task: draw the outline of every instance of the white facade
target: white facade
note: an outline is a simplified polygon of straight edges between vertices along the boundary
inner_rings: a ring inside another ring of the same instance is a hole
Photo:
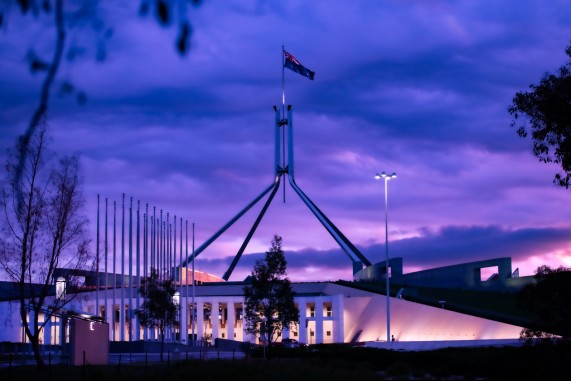
[[[327,282],[314,283],[293,283],[293,288],[296,293],[295,302],[301,312],[298,326],[283,331],[283,337],[293,338],[306,344],[386,341],[386,296]],[[438,341],[504,339],[517,339],[522,328],[520,327],[395,298],[390,298],[390,318],[391,334],[399,341]],[[196,311],[203,311],[192,321],[192,287],[183,287],[180,299],[182,320],[181,326],[167,332],[166,337],[168,341],[188,343],[194,333],[196,340],[207,338],[213,343],[216,338],[256,342],[256,338],[246,334],[243,316],[243,284],[209,284],[195,287],[194,304]],[[132,298],[115,298],[115,309],[113,303],[112,292],[99,291],[99,298],[94,292],[82,293],[68,306],[71,311],[103,316],[110,325],[109,340],[117,341],[159,340],[157,332],[139,327],[134,314],[129,314],[129,305],[137,306],[136,293],[120,292],[116,294],[133,294]],[[0,341],[25,342],[19,316],[19,306],[17,302],[0,302]],[[42,343],[47,344],[58,344],[61,337],[59,318],[53,317],[42,336]],[[99,314],[96,304],[99,300]],[[121,300],[125,307],[121,308]]]

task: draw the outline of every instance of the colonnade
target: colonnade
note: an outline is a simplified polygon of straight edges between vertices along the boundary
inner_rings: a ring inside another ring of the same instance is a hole
[[[240,296],[223,296],[199,296],[195,297],[194,310],[191,303],[184,303],[181,312],[180,324],[167,330],[165,337],[167,341],[179,342],[185,344],[213,343],[217,339],[223,339],[239,341],[257,342],[257,338],[247,333],[244,317],[244,298]],[[304,296],[295,298],[295,302],[300,312],[300,318],[297,325],[290,327],[282,332],[282,338],[293,338],[302,343],[312,344],[327,343],[344,343],[343,295],[332,296]],[[138,326],[136,316],[122,321],[113,318],[109,310],[105,317],[110,324],[110,341],[117,341],[160,340],[158,331]],[[127,304],[123,313],[119,313],[119,305],[115,307],[115,318],[119,316],[129,316],[129,309]]]

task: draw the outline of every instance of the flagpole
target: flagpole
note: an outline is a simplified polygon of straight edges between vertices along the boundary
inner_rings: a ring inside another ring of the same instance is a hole
[[[284,66],[285,48],[283,44],[282,47],[281,61],[282,71],[282,118],[285,118],[285,81]]]
[[[195,308],[195,287],[196,283],[195,276],[195,252],[194,245],[195,229],[195,225],[193,221],[192,226],[192,302],[191,300],[192,308],[192,334],[193,346],[197,345],[196,344],[195,331],[195,318],[198,313]],[[186,221],[186,252],[188,258],[188,221]],[[187,283],[187,294],[188,292],[188,281]],[[201,310],[200,313],[204,313]]]
[[[100,317],[99,302],[99,292],[100,285],[99,262],[99,246],[100,236],[99,232],[100,218],[99,216],[100,212],[100,196],[101,195],[97,194],[97,221],[96,244],[96,276],[97,274],[96,283],[96,306],[95,315]]]
[[[112,321],[113,329],[112,327],[113,337],[113,341],[116,341],[116,322],[117,324],[116,317],[116,294],[117,282],[116,277],[117,279],[116,272],[116,200],[113,203],[113,268],[113,296],[112,317]]]
[[[285,119],[285,75],[284,71],[285,61],[285,48],[282,44],[282,56],[281,60],[282,68],[282,119]],[[282,155],[283,157],[282,162],[282,166],[285,170],[286,165],[285,162],[285,126],[282,125]],[[286,185],[284,180],[283,191],[283,201],[285,204],[286,199],[285,190]]]
[[[136,286],[136,309],[139,310],[140,306],[140,295],[138,291],[140,287],[140,253],[140,217],[140,200],[137,201],[136,222]],[[139,320],[137,316],[134,316],[135,322],[135,339],[138,340],[140,339],[140,333]]]
[[[107,317],[109,316],[108,301],[108,297],[107,299],[108,293],[107,291],[108,287],[108,199],[106,196],[105,201],[105,231],[104,235],[105,249],[104,253],[105,259],[104,269],[105,271],[105,278],[104,301],[105,299],[104,306],[104,314],[105,322],[109,321]]]
[[[132,317],[133,307],[132,280],[132,270],[133,262],[132,264],[133,256],[132,238],[133,206],[133,198],[134,197],[130,196],[129,217],[129,229],[128,256],[129,266],[128,273],[129,277],[128,284],[129,289],[128,298],[128,310],[126,309],[127,314],[129,343],[132,341]]]
[[[124,325],[125,317],[125,254],[125,228],[124,224],[125,220],[125,192],[122,195],[122,208],[121,231],[121,295],[120,318],[120,341],[124,341],[125,335],[125,323]]]

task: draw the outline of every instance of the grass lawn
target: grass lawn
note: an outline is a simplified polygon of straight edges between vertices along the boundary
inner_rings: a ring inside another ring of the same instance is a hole
[[[185,360],[167,363],[131,364],[78,367],[59,365],[40,372],[33,366],[19,366],[0,368],[0,377],[4,380],[168,380],[188,379],[205,380],[211,379],[238,380],[296,380],[311,379],[315,380],[408,379],[490,380],[501,379],[546,379],[551,380],[568,379],[568,362],[571,357],[571,343],[515,347],[451,348],[429,351],[414,351],[408,352],[340,345],[318,345],[311,347],[311,352],[305,350],[275,353],[271,359],[256,357],[256,353],[246,359],[224,360],[213,359],[203,360]]]

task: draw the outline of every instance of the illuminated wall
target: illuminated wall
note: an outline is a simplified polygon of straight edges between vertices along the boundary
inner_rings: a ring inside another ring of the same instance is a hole
[[[390,298],[390,330],[395,339],[401,341],[437,341],[499,339],[509,339],[518,338],[522,327],[512,325],[455,312],[440,308],[428,306],[396,298]],[[360,330],[358,341],[387,341],[386,299],[385,295],[373,295],[344,298],[345,334],[345,342],[351,341]]]
[[[297,294],[295,300],[300,310],[300,324],[287,335],[304,343],[334,343],[358,341],[386,341],[386,296],[330,282],[307,282],[291,284]],[[500,339],[518,339],[522,327],[511,325],[396,298],[390,298],[391,332],[397,341],[446,341]],[[197,313],[194,332],[199,340],[206,334],[214,338],[233,339],[239,341],[253,341],[244,331],[244,323],[242,318],[243,284],[221,284],[196,287],[195,309],[203,313]],[[0,307],[0,341],[24,342],[17,303],[1,302]],[[184,305],[182,316],[183,325],[179,328],[183,335],[178,336],[179,329],[167,332],[167,340],[185,342],[193,331],[189,312],[192,301],[184,288],[180,303]],[[95,314],[96,292],[81,293],[68,307],[72,310]],[[129,340],[129,321],[123,318],[121,323],[113,324],[105,331],[109,340],[120,341]],[[133,340],[158,340],[158,333],[139,328],[133,317]],[[100,305],[109,307],[105,314],[107,322],[113,322],[112,293],[107,293],[107,301],[102,290],[99,296]],[[49,329],[50,335],[49,341],[46,337],[44,343],[56,344],[59,338],[59,323],[55,321]],[[121,337],[119,328],[122,324],[126,336]],[[136,304],[135,300],[126,299],[125,304]]]

